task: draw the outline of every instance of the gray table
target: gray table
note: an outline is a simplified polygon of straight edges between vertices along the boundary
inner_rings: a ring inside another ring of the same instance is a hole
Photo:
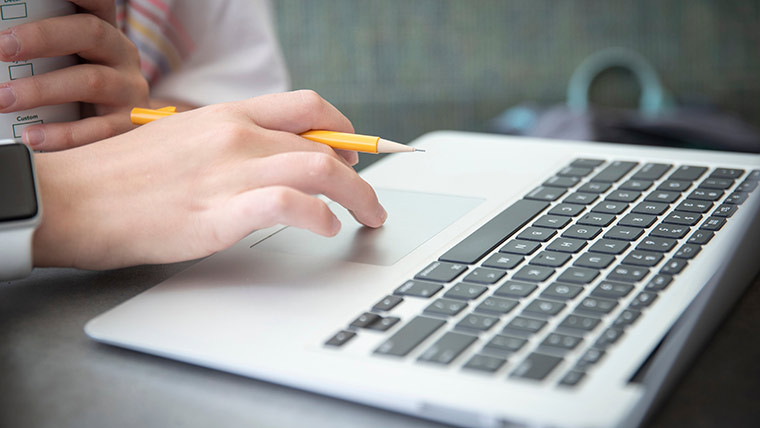
[[[89,319],[152,286],[189,265],[185,264],[142,267],[103,272],[90,272],[66,269],[37,269],[28,279],[0,285],[0,426],[5,427],[149,427],[266,426],[289,427],[316,426],[347,427],[436,427],[441,425],[401,415],[224,373],[95,343],[84,336],[83,326]],[[651,422],[652,426],[755,426],[760,416],[760,282],[758,278],[726,320]]]

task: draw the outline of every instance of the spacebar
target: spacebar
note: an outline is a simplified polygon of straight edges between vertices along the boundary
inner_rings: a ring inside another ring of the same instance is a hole
[[[470,264],[475,262],[495,248],[550,205],[546,202],[522,199],[516,202],[489,221],[441,256],[438,260],[450,262]]]

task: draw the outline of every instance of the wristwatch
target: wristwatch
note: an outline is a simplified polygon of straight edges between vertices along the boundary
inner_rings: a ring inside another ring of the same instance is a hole
[[[35,175],[32,153],[28,147],[13,140],[0,140],[0,280],[8,280],[22,278],[30,273],[32,266],[32,240],[34,232],[41,220],[41,205]]]

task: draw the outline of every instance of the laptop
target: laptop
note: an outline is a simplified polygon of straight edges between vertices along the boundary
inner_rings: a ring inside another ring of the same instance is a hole
[[[360,173],[372,185],[389,213],[387,224],[376,230],[360,227],[341,206],[330,204],[344,225],[337,237],[324,238],[296,228],[280,226],[254,232],[228,250],[216,254],[88,322],[85,333],[97,341],[458,426],[540,426],[599,427],[640,425],[757,273],[760,230],[760,155],[526,138],[440,130],[410,143],[427,152],[390,155]]]

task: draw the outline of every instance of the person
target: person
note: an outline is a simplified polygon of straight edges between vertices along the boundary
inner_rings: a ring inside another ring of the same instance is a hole
[[[34,154],[43,214],[42,222],[33,237],[34,266],[62,266],[89,269],[108,269],[143,264],[171,263],[203,257],[230,246],[255,230],[279,224],[301,227],[325,236],[332,236],[339,232],[340,223],[325,202],[314,195],[322,194],[348,209],[359,222],[369,227],[380,227],[388,217],[372,187],[357,174],[346,159],[327,146],[304,139],[296,134],[312,129],[354,132],[350,121],[335,108],[312,90],[266,95],[236,102],[207,106],[170,116],[96,143],[61,151]]]
[[[270,6],[267,0],[244,1],[224,0],[194,4],[190,7],[180,1],[162,0],[70,0],[85,13],[46,19],[16,26],[0,33],[0,61],[8,62],[72,54],[81,57],[82,63],[64,69],[3,83],[0,87],[0,113],[7,113],[48,105],[79,101],[84,102],[83,119],[69,123],[55,123],[27,126],[21,139],[35,150],[60,150],[94,142],[134,129],[129,119],[129,110],[134,107],[151,107],[175,105],[184,110],[207,104],[244,99],[258,95],[286,91],[289,85],[286,69],[274,34]]]

